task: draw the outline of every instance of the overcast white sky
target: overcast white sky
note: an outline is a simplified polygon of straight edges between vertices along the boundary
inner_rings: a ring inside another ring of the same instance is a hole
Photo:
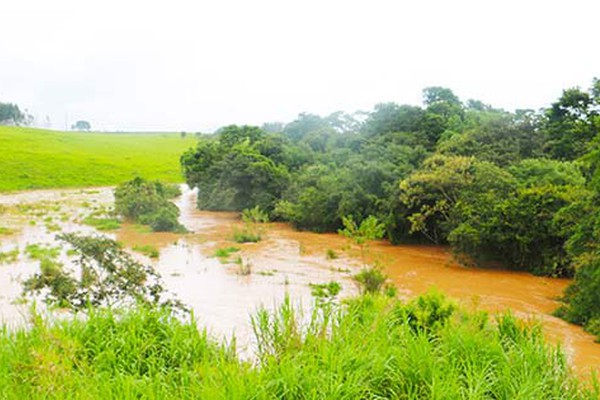
[[[71,124],[78,119],[89,120],[94,128],[106,130],[166,130],[209,131],[229,123],[261,124],[266,121],[289,121],[302,111],[325,114],[338,110],[369,110],[380,101],[420,104],[422,88],[434,85],[448,86],[464,100],[472,97],[506,109],[543,107],[556,99],[564,88],[577,86],[588,88],[594,75],[600,77],[599,29],[600,1],[557,1],[515,0],[391,1],[275,0],[153,1],[109,0],[4,0],[0,6],[0,101],[14,102],[30,110],[42,125],[47,114],[55,130],[65,128],[65,114]]]

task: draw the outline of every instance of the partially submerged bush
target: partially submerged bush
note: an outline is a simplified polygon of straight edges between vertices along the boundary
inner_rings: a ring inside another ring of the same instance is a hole
[[[361,253],[361,259],[363,263],[363,268],[367,268],[367,257],[369,242],[383,238],[385,231],[385,226],[379,222],[377,218],[371,215],[360,222],[360,224],[353,219],[352,215],[342,217],[344,228],[337,231],[338,233],[348,238],[358,246],[359,246]]]
[[[242,220],[244,223],[243,229],[234,229],[233,240],[238,243],[252,243],[259,242],[262,238],[263,229],[258,225],[269,221],[267,213],[261,210],[259,206],[255,207],[250,209],[244,209],[242,213]]]
[[[178,221],[179,213],[179,209],[173,204],[168,199],[174,195],[174,190],[165,186],[159,182],[151,182],[138,177],[115,188],[115,208],[116,212],[130,219],[150,226],[155,231],[173,231],[177,232],[186,230]]]
[[[128,306],[139,304],[150,306],[164,306],[182,310],[183,306],[177,301],[170,299],[164,299],[166,293],[159,274],[150,266],[146,266],[134,260],[129,253],[123,250],[119,243],[109,238],[86,236],[71,233],[59,235],[58,238],[71,246],[78,256],[76,264],[80,271],[68,270],[54,259],[46,257],[41,259],[41,271],[24,282],[24,294],[44,294],[46,303],[81,311],[91,306]]]
[[[358,285],[361,293],[376,293],[381,292],[385,285],[387,280],[387,277],[380,268],[376,267],[367,267],[362,269],[359,273],[353,276],[353,279]]]
[[[254,243],[259,242],[262,238],[261,233],[248,229],[245,227],[240,230],[234,230],[233,236],[233,240],[237,243]]]
[[[242,220],[246,223],[264,223],[269,222],[269,218],[267,213],[258,206],[253,207],[255,208],[245,209],[242,212]]]

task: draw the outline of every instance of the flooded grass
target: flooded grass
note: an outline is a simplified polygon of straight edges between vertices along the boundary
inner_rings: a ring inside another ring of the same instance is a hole
[[[0,264],[6,264],[13,263],[17,260],[20,253],[18,248],[9,251],[1,252],[0,253]]]
[[[101,231],[105,231],[116,230],[121,227],[121,221],[117,218],[102,218],[91,216],[87,216],[83,221],[84,224],[92,226]]]
[[[53,259],[59,256],[61,251],[60,247],[52,247],[48,245],[38,244],[28,244],[25,248],[25,254],[30,258],[36,260],[49,259]]]
[[[231,246],[233,247],[228,247],[220,248],[215,251],[214,256],[222,259],[226,259],[232,254],[240,251],[240,247],[235,247]]]
[[[13,235],[16,231],[13,229],[7,227],[1,226],[0,227],[0,235],[4,235],[6,236]]]
[[[139,245],[132,248],[135,251],[145,255],[150,258],[155,258],[153,259],[159,258],[160,253],[159,252],[159,251],[155,246],[151,245]]]

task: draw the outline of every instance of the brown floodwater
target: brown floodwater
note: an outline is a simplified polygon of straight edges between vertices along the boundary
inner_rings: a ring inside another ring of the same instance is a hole
[[[357,249],[349,247],[347,239],[335,234],[319,234],[295,231],[286,224],[274,223],[265,225],[262,242],[254,244],[236,244],[231,241],[233,230],[241,226],[236,213],[199,212],[195,207],[196,193],[184,188],[183,195],[175,201],[181,211],[181,221],[191,233],[186,234],[152,233],[132,224],[124,224],[121,229],[105,233],[131,247],[151,244],[160,250],[160,258],[154,260],[133,252],[140,260],[153,264],[162,275],[167,287],[193,309],[200,326],[206,327],[213,335],[228,338],[235,334],[238,347],[243,354],[252,350],[250,317],[259,307],[274,308],[287,295],[300,307],[307,310],[311,305],[310,283],[324,283],[335,279],[343,285],[342,295],[349,296],[357,292],[349,277],[362,266]],[[493,312],[511,311],[522,319],[540,321],[548,338],[555,343],[560,343],[572,366],[583,375],[600,369],[600,344],[594,342],[594,337],[580,328],[550,315],[559,305],[557,299],[568,284],[569,280],[538,277],[525,273],[500,270],[465,268],[456,263],[447,247],[412,245],[393,246],[382,240],[371,245],[369,253],[384,269],[397,286],[402,297],[409,298],[434,288],[443,292],[466,307]],[[37,191],[0,195],[0,204],[5,210],[0,216],[0,227],[10,227],[15,233],[0,236],[0,252],[19,248],[21,252],[16,261],[0,265],[0,317],[5,323],[16,324],[25,320],[28,308],[14,301],[20,293],[20,282],[37,270],[37,263],[22,253],[27,244],[44,243],[56,245],[55,230],[95,232],[93,228],[82,224],[82,219],[92,211],[112,204],[112,193],[110,187],[90,190],[61,190]],[[231,246],[239,247],[240,251],[223,261],[213,256],[217,249]],[[239,265],[234,262],[238,256],[252,268],[249,275],[241,275]],[[333,261],[325,257],[329,249],[341,256]],[[63,252],[60,259],[68,266],[71,259]]]

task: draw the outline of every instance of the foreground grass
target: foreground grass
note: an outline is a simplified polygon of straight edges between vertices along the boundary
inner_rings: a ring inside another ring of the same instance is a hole
[[[182,182],[179,161],[182,152],[195,144],[194,135],[187,135],[185,139],[174,133],[156,134],[117,134],[70,132],[60,132],[26,128],[0,126],[0,183],[0,192],[7,191],[46,188],[59,188],[114,185],[138,176],[168,182]]]
[[[591,399],[599,395],[579,387],[571,375],[560,352],[545,344],[538,328],[523,328],[513,317],[505,316],[494,322],[482,314],[463,314],[435,296],[424,297],[408,305],[380,296],[363,296],[349,302],[341,312],[324,308],[313,314],[310,324],[300,326],[300,316],[287,302],[274,314],[261,310],[254,320],[259,349],[256,363],[239,361],[233,347],[215,342],[197,330],[193,321],[181,322],[160,311],[132,310],[121,314],[105,311],[93,311],[87,320],[73,320],[50,325],[37,318],[31,329],[16,332],[2,331],[0,341],[0,397],[8,399],[39,398],[119,398],[292,399],[348,399],[371,398],[427,399]]]

